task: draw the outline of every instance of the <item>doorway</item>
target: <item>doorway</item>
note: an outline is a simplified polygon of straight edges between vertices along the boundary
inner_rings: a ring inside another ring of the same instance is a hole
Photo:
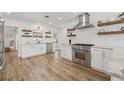
[[[7,52],[16,51],[17,49],[17,38],[16,40],[17,34],[17,29],[18,31],[17,27],[9,26],[5,26],[4,31],[4,38],[5,48],[5,52]]]

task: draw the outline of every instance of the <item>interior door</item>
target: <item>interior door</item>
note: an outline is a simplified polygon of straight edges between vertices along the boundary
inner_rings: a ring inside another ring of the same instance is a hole
[[[15,27],[9,26],[5,26],[5,30],[4,28],[5,32],[4,34],[5,38],[4,37],[5,41],[5,47],[7,48],[11,48],[11,50],[16,50],[16,40],[17,28]]]

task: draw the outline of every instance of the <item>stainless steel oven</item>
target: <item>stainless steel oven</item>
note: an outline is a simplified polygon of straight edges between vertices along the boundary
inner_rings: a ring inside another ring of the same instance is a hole
[[[91,67],[91,46],[94,46],[91,44],[76,44],[72,45],[72,61],[75,63],[83,65],[89,67]]]

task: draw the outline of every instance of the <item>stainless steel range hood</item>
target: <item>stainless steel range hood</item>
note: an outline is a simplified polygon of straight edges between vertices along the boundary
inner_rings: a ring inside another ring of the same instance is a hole
[[[90,24],[90,17],[89,19],[90,14],[88,12],[84,12],[86,13],[81,14],[78,16],[79,20],[79,23],[75,26],[73,27],[77,29],[82,29],[94,27],[94,25]]]

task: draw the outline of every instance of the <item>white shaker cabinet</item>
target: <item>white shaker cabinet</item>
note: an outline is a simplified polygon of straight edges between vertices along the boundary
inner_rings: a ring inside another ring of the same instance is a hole
[[[91,51],[92,59],[91,60],[91,64],[92,68],[103,72],[110,72],[108,71],[109,67],[108,69],[109,66],[109,63],[111,60],[112,49],[102,48],[92,48]]]
[[[111,72],[109,70],[109,66],[111,59],[112,61],[111,55],[112,57],[112,50],[110,49],[103,49],[103,56],[102,67],[103,71],[107,72]]]
[[[24,58],[30,57],[43,54],[46,54],[46,44],[37,44],[33,45],[29,44],[30,45],[25,44],[27,45],[22,45],[21,50],[21,57]]]
[[[96,69],[97,70],[102,70],[102,59],[103,61],[102,56],[102,50],[101,49],[93,48],[92,47],[91,53],[92,57],[91,55],[91,64],[92,68]]]
[[[71,61],[72,61],[72,49],[70,45],[62,44],[61,47],[61,55],[62,57]]]
[[[61,55],[62,57],[66,57],[66,49],[65,45],[61,45]]]

